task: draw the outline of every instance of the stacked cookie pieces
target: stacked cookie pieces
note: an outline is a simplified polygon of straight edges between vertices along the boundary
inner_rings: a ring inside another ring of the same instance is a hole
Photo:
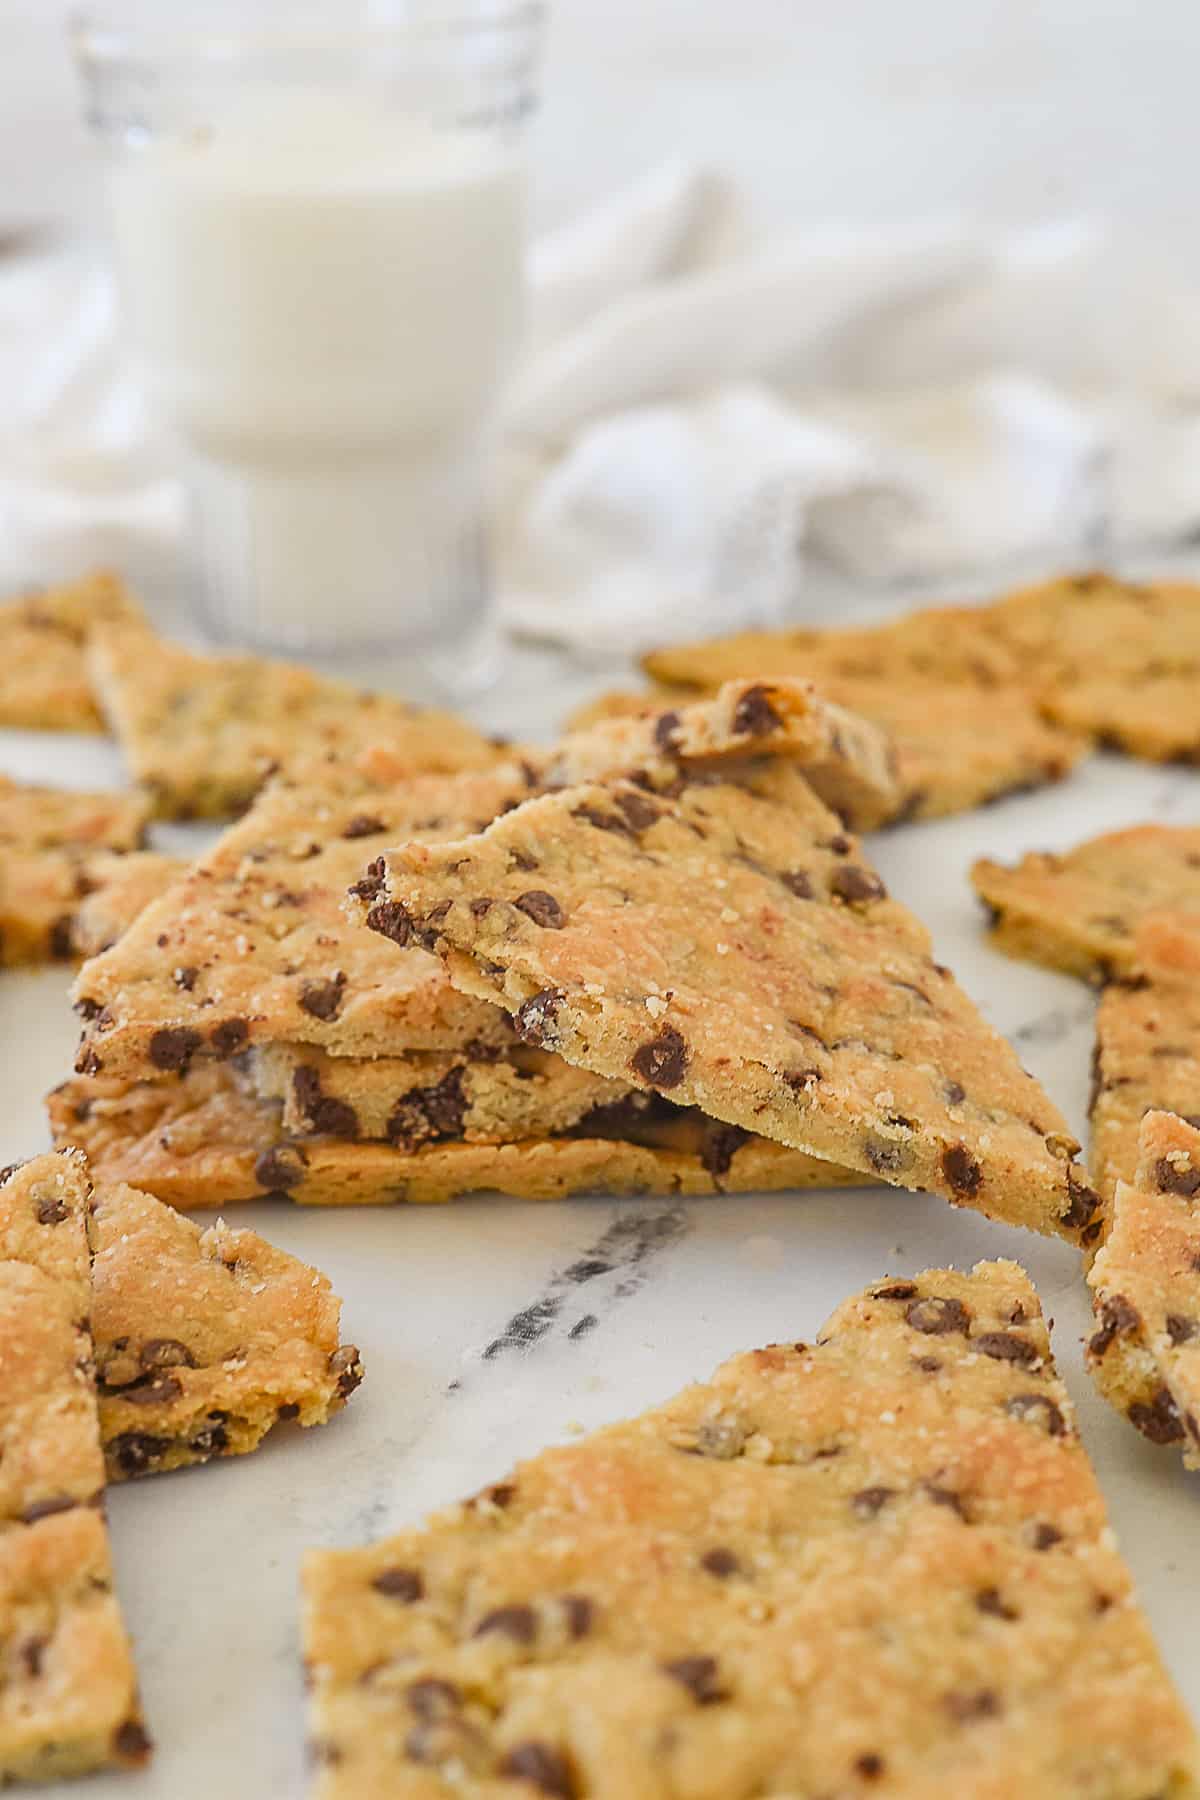
[[[303,1571],[318,1800],[417,1800],[511,1794],[658,1800],[960,1792],[985,1800],[1091,1794],[1115,1800],[1200,1793],[1198,1744],[1136,1603],[1054,1363],[1036,1294],[1019,1267],[998,1263],[882,1283],[841,1306],[812,1345],[782,1344],[739,1357],[657,1409],[536,1457],[469,1501],[371,1548],[311,1554]]]
[[[79,1076],[50,1098],[55,1141],[84,1143],[101,1174],[137,1181],[180,1206],[216,1205],[274,1190],[308,1203],[445,1199],[463,1191],[497,1189],[541,1199],[581,1189],[707,1192],[719,1187],[790,1187],[860,1179],[803,1151],[656,1100],[637,1079],[580,1070],[518,1038],[502,1009],[457,990],[432,955],[407,955],[344,916],[350,887],[378,926],[379,873],[362,871],[389,842],[452,840],[519,806],[531,793],[619,766],[637,775],[632,798],[688,780],[722,804],[757,804],[812,846],[813,879],[845,887],[857,862],[855,841],[812,790],[807,771],[851,817],[874,821],[892,804],[892,772],[879,733],[822,702],[807,684],[739,684],[672,719],[606,728],[483,770],[449,776],[414,772],[395,745],[354,757],[332,756],[281,773],[245,818],[107,953],[85,966],[76,989],[86,1021]],[[859,899],[900,917],[882,894]]]

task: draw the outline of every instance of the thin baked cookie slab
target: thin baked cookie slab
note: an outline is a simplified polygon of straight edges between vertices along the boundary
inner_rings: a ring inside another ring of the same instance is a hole
[[[273,1195],[317,1206],[443,1203],[474,1193],[500,1193],[529,1200],[557,1200],[580,1192],[605,1194],[753,1192],[865,1185],[860,1174],[640,1093],[620,1105],[595,1108],[567,1134],[500,1140],[432,1140],[404,1150],[386,1142],[284,1133],[279,1107],[254,1096],[227,1065],[199,1064],[179,1080],[128,1084],[105,1078],[75,1077],[52,1092],[46,1101],[54,1142],[85,1149],[98,1181],[130,1183],[187,1212]]]
[[[157,1199],[124,1184],[97,1182],[89,1227],[93,1249],[92,1308],[101,1431],[110,1481],[253,1451],[276,1422],[323,1425],[342,1408],[363,1377],[358,1349],[339,1338],[340,1304],[325,1276],[246,1229],[234,1229],[220,1220],[203,1230]]]
[[[1117,1183],[1110,1230],[1088,1273],[1098,1328],[1087,1345],[1087,1363],[1100,1389],[1113,1406],[1155,1444],[1179,1446],[1186,1466],[1200,1469],[1200,1203],[1200,1129],[1167,1112],[1149,1112],[1141,1122],[1138,1165],[1133,1181]]]
[[[1195,763],[1200,761],[1200,726],[1196,714],[1196,696],[1200,682],[1200,657],[1187,673],[1165,673],[1157,670],[1111,675],[1090,675],[1044,693],[1041,707],[1048,720],[1075,733],[1089,733],[1102,747],[1118,750],[1136,758],[1159,763]]]
[[[1200,911],[1200,828],[1148,824],[1097,836],[1064,853],[1033,851],[1012,867],[984,858],[972,865],[971,880],[990,917],[989,942],[1005,953],[1099,983],[1137,972],[1135,940],[1138,923],[1148,913],[1159,910]]]
[[[903,1186],[921,1187],[1003,1219],[1086,1243],[1095,1233],[1099,1201],[1074,1158],[1077,1147],[1056,1109],[944,968],[932,961],[924,928],[885,894],[882,882],[849,839],[839,849],[757,797],[718,789],[685,789],[675,800],[615,781],[530,801],[474,838],[447,845],[402,847],[385,859],[385,889],[367,923],[444,956],[452,981],[512,1012],[519,1036],[593,1071],[666,1094],[730,1123]]]
[[[323,678],[303,667],[250,656],[200,656],[134,625],[115,623],[94,630],[89,643],[89,673],[134,778],[162,818],[226,817],[244,812],[273,768],[324,751],[354,752],[376,741],[388,741],[410,768],[447,771],[485,766],[498,758],[496,747],[457,717]]]
[[[18,783],[0,775],[0,964],[12,965],[71,956],[71,918],[90,883],[89,865],[99,853],[133,851],[143,840],[149,812],[141,797],[125,793],[79,792]]]
[[[24,595],[0,605],[0,725],[22,729],[102,732],[106,725],[94,697],[86,663],[85,646],[91,628],[106,621],[140,619],[140,611],[116,575],[101,572],[74,583]]]
[[[1029,1281],[1014,1263],[884,1282],[840,1307],[813,1345],[783,1344],[737,1357],[663,1406],[537,1456],[474,1498],[370,1548],[308,1554],[302,1576],[317,1800],[431,1800],[554,1795],[560,1800],[746,1800],[967,1793],[975,1800],[1060,1800],[1069,1793],[1124,1800],[1197,1794],[1197,1741],[1131,1591]]]
[[[5,1681],[0,1689],[0,1779],[47,1780],[109,1766],[138,1766],[150,1749],[142,1726],[131,1651],[116,1598],[103,1502],[104,1479],[88,1319],[92,1300],[87,1227],[90,1185],[80,1158],[46,1154],[8,1173],[0,1186],[0,1512],[0,1631],[7,1649]]]
[[[1120,1181],[1133,1182],[1139,1159],[1139,1138],[1145,1114],[1159,1111],[1180,1114],[1194,1124],[1200,1121],[1200,914],[1150,913],[1137,928],[1134,943],[1136,973],[1106,985],[1097,1008],[1091,1105],[1091,1164],[1099,1192],[1108,1200]]]

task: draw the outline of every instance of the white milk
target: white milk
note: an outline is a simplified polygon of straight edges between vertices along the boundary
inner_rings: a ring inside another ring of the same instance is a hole
[[[115,167],[112,189],[118,256],[130,319],[154,396],[189,454],[198,505],[201,550],[220,623],[234,635],[295,645],[446,637],[462,585],[454,559],[470,563],[477,503],[474,466],[489,405],[516,344],[521,310],[522,183],[518,159],[477,132],[436,130],[347,95],[242,96],[236,115],[189,141],[158,141],[128,152]]]

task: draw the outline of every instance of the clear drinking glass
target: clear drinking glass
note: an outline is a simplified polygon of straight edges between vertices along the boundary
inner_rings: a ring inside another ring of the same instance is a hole
[[[519,342],[523,285],[523,130],[533,105],[543,8],[517,0],[304,0],[272,5],[246,0],[116,0],[114,19],[77,18],[71,27],[91,126],[105,148],[118,273],[134,346],[158,410],[179,446],[190,503],[202,623],[215,638],[283,651],[396,655],[467,681],[489,635],[482,487],[494,400]]]

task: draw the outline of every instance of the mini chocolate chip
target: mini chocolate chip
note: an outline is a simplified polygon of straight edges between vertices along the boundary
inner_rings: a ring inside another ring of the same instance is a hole
[[[735,1154],[749,1139],[751,1134],[739,1126],[721,1124],[715,1122],[706,1122],[700,1152],[701,1162],[706,1171],[715,1179],[725,1175],[729,1170]]]
[[[249,1038],[249,1029],[246,1020],[239,1018],[232,1018],[222,1022],[210,1034],[210,1042],[217,1055],[221,1057],[232,1056],[244,1048]]]
[[[278,1145],[263,1152],[257,1157],[254,1166],[254,1179],[265,1192],[285,1193],[301,1183],[304,1177],[307,1161],[306,1153],[297,1145]]]
[[[726,1579],[740,1571],[740,1564],[736,1555],[727,1548],[719,1547],[705,1553],[700,1560],[700,1566],[708,1573],[720,1579]]]
[[[469,909],[473,918],[479,919],[485,916],[491,909],[494,903],[490,897],[481,896],[472,899],[469,904]]]
[[[295,1402],[287,1402],[279,1405],[276,1410],[276,1417],[278,1422],[291,1422],[300,1416],[300,1405]]]
[[[855,1772],[862,1778],[869,1781],[873,1781],[881,1778],[885,1771],[886,1766],[884,1758],[877,1753],[869,1752],[863,1754],[856,1758],[854,1766]]]
[[[202,1039],[199,1031],[186,1027],[164,1027],[155,1031],[150,1038],[148,1049],[149,1061],[158,1069],[169,1072],[184,1073],[196,1051],[201,1047]]]
[[[416,1717],[426,1720],[444,1717],[458,1709],[462,1703],[461,1691],[454,1683],[437,1677],[425,1677],[410,1683],[404,1692],[409,1706]]]
[[[375,902],[386,889],[386,864],[384,858],[377,858],[369,865],[363,877],[349,887],[348,891],[349,895],[365,902]]]
[[[1034,1548],[1041,1552],[1047,1551],[1063,1540],[1063,1534],[1060,1529],[1047,1522],[1040,1522],[1035,1526],[1034,1535]]]
[[[1200,1329],[1200,1323],[1193,1317],[1176,1314],[1167,1314],[1165,1321],[1166,1331],[1172,1345],[1177,1346],[1192,1339]]]
[[[337,1379],[338,1392],[343,1399],[349,1398],[362,1382],[364,1372],[359,1350],[354,1344],[341,1345],[329,1356],[327,1366],[328,1372]]]
[[[482,1491],[480,1498],[485,1499],[501,1510],[507,1509],[516,1495],[516,1485],[511,1483],[498,1483]]]
[[[564,927],[566,919],[558,900],[551,894],[543,890],[529,890],[517,897],[513,904],[540,928],[558,930]]]
[[[386,829],[384,821],[376,815],[364,814],[357,814],[349,820],[341,835],[345,839],[351,840],[378,834]]]
[[[914,1330],[931,1335],[941,1335],[962,1332],[965,1336],[969,1331],[970,1315],[965,1305],[956,1298],[932,1296],[914,1301],[905,1310],[905,1320]]]
[[[1102,1358],[1118,1334],[1140,1330],[1142,1322],[1140,1314],[1123,1295],[1112,1295],[1105,1297],[1099,1311],[1100,1327],[1089,1340],[1087,1347],[1090,1356]]]
[[[172,977],[175,986],[183,991],[192,992],[199,974],[199,969],[194,966],[179,966],[174,969]]]
[[[202,1429],[189,1439],[189,1447],[195,1452],[204,1457],[220,1454],[228,1448],[229,1436],[222,1419],[216,1419],[214,1423]]]
[[[972,1195],[979,1189],[983,1178],[981,1167],[963,1144],[946,1147],[941,1156],[941,1168],[953,1192],[957,1194]]]
[[[915,1284],[910,1282],[897,1282],[880,1287],[871,1291],[870,1298],[878,1300],[905,1301],[915,1298],[918,1294],[918,1290]]]
[[[693,1655],[673,1660],[660,1665],[664,1674],[676,1681],[691,1693],[697,1704],[704,1706],[718,1702],[727,1697],[718,1680],[718,1665],[715,1657],[704,1655]]]
[[[1035,1345],[1028,1340],[1014,1333],[1002,1332],[989,1332],[981,1334],[972,1340],[972,1348],[996,1360],[1026,1365],[1037,1361],[1041,1354]]]
[[[932,1374],[940,1371],[944,1365],[939,1359],[931,1356],[912,1357],[913,1366],[922,1372]]]
[[[152,1742],[141,1723],[131,1719],[123,1722],[114,1733],[113,1742],[114,1751],[122,1760],[141,1762],[149,1755],[152,1748]]]
[[[772,733],[783,725],[783,719],[771,702],[768,688],[759,682],[748,688],[741,696],[735,709],[731,724],[732,733],[740,735],[764,736]]]
[[[56,1196],[48,1196],[38,1201],[36,1208],[36,1216],[38,1223],[45,1225],[54,1225],[63,1222],[69,1215],[69,1210],[64,1201]]]
[[[179,1340],[167,1338],[156,1338],[147,1341],[142,1345],[139,1354],[139,1362],[143,1369],[163,1368],[185,1366],[191,1368],[196,1368],[195,1358],[189,1348]]]
[[[848,855],[853,847],[853,840],[844,833],[837,833],[824,840],[819,840],[821,846],[828,849],[837,856]]]
[[[929,1481],[924,1484],[924,1492],[931,1503],[953,1510],[962,1520],[967,1521],[966,1508],[961,1494],[934,1481]]]
[[[630,829],[636,833],[647,829],[661,817],[661,808],[640,792],[627,789],[614,794],[614,803],[623,815]]]
[[[517,1035],[523,1043],[535,1046],[545,1045],[553,1035],[553,1027],[563,996],[558,989],[546,988],[536,993],[524,1002],[515,1015],[514,1024]]]
[[[861,1518],[867,1519],[875,1517],[889,1500],[895,1496],[896,1490],[885,1486],[874,1486],[860,1490],[852,1496],[851,1503],[854,1512]]]
[[[808,874],[799,868],[789,871],[782,872],[780,878],[783,883],[793,894],[802,899],[809,900],[815,896],[811,880]]]
[[[170,1442],[169,1438],[138,1432],[121,1433],[106,1445],[107,1452],[124,1474],[134,1476],[145,1472],[157,1458],[169,1448]]]
[[[1061,1221],[1070,1229],[1082,1231],[1092,1221],[1102,1204],[1099,1194],[1079,1177],[1074,1165],[1069,1165],[1067,1171],[1068,1190],[1070,1197],[1070,1204]]]
[[[587,1636],[591,1630],[595,1609],[593,1601],[588,1596],[569,1594],[561,1597],[561,1604],[566,1615],[569,1634],[572,1639],[578,1640]]]
[[[999,1699],[993,1690],[983,1688],[967,1692],[953,1692],[943,1696],[943,1704],[950,1715],[957,1723],[966,1723],[997,1716],[1001,1710]]]
[[[882,881],[875,872],[853,864],[845,864],[836,869],[830,880],[830,891],[849,904],[886,899],[886,889]]]
[[[1188,1164],[1179,1164],[1168,1158],[1161,1158],[1156,1163],[1154,1173],[1155,1183],[1159,1192],[1176,1194],[1185,1197],[1193,1197],[1200,1189],[1200,1168],[1193,1168]]]
[[[994,1585],[978,1591],[975,1598],[975,1606],[982,1613],[1009,1621],[1014,1620],[1020,1616],[1017,1610],[1004,1601],[998,1589]]]
[[[330,979],[306,982],[303,986],[298,1000],[301,1008],[317,1019],[327,1022],[337,1019],[343,1001],[346,982],[346,975],[340,971]]]
[[[640,1046],[630,1060],[630,1067],[650,1085],[660,1088],[673,1088],[682,1081],[690,1056],[686,1039],[672,1026],[664,1025],[654,1039]]]
[[[407,1604],[412,1604],[423,1598],[425,1590],[423,1578],[419,1570],[401,1567],[393,1567],[383,1570],[373,1578],[371,1585],[380,1594]]]
[[[947,1104],[953,1106],[961,1104],[966,1098],[966,1090],[957,1080],[946,1080],[944,1087],[944,1096]]]
[[[387,900],[372,905],[366,916],[365,922],[368,928],[390,939],[402,947],[422,942],[422,934],[417,930],[408,908],[401,901]]]
[[[423,1088],[412,1088],[398,1100],[387,1123],[386,1134],[389,1142],[409,1150],[429,1139],[461,1137],[469,1102],[464,1087],[464,1068],[456,1064],[438,1082]]]
[[[822,1072],[814,1067],[796,1068],[784,1072],[782,1078],[786,1086],[795,1094],[806,1093],[818,1084],[822,1078]]]
[[[681,721],[679,711],[669,710],[659,715],[655,721],[653,730],[654,742],[659,749],[669,753],[674,750]]]
[[[545,1743],[531,1740],[513,1747],[499,1764],[499,1773],[521,1779],[556,1800],[576,1800],[579,1790],[567,1759],[561,1751]]]
[[[511,1638],[515,1643],[530,1644],[537,1632],[537,1618],[532,1608],[527,1605],[511,1605],[495,1609],[484,1616],[476,1626],[472,1635],[477,1638],[488,1634],[498,1634]]]
[[[1059,1406],[1046,1395],[1034,1393],[1023,1393],[1011,1397],[1005,1402],[1004,1411],[1015,1419],[1028,1419],[1040,1422],[1049,1436],[1056,1437],[1066,1435],[1067,1428],[1064,1416]]]
[[[1129,1420],[1152,1442],[1162,1445],[1179,1442],[1185,1435],[1183,1421],[1173,1397],[1166,1387],[1159,1387],[1149,1403],[1135,1402],[1128,1409]]]
[[[184,1391],[181,1382],[174,1375],[164,1374],[120,1388],[120,1399],[136,1405],[165,1405],[179,1398]]]
[[[19,1648],[19,1654],[28,1674],[31,1679],[37,1679],[42,1673],[44,1654],[50,1640],[43,1636],[33,1636],[22,1643]]]
[[[314,1132],[354,1141],[359,1137],[359,1120],[351,1103],[323,1094],[317,1070],[305,1063],[295,1070],[292,1086],[297,1103]]]
[[[21,1516],[25,1524],[32,1524],[43,1518],[74,1509],[80,1504],[74,1497],[67,1495],[57,1495],[33,1502],[25,1508]]]

